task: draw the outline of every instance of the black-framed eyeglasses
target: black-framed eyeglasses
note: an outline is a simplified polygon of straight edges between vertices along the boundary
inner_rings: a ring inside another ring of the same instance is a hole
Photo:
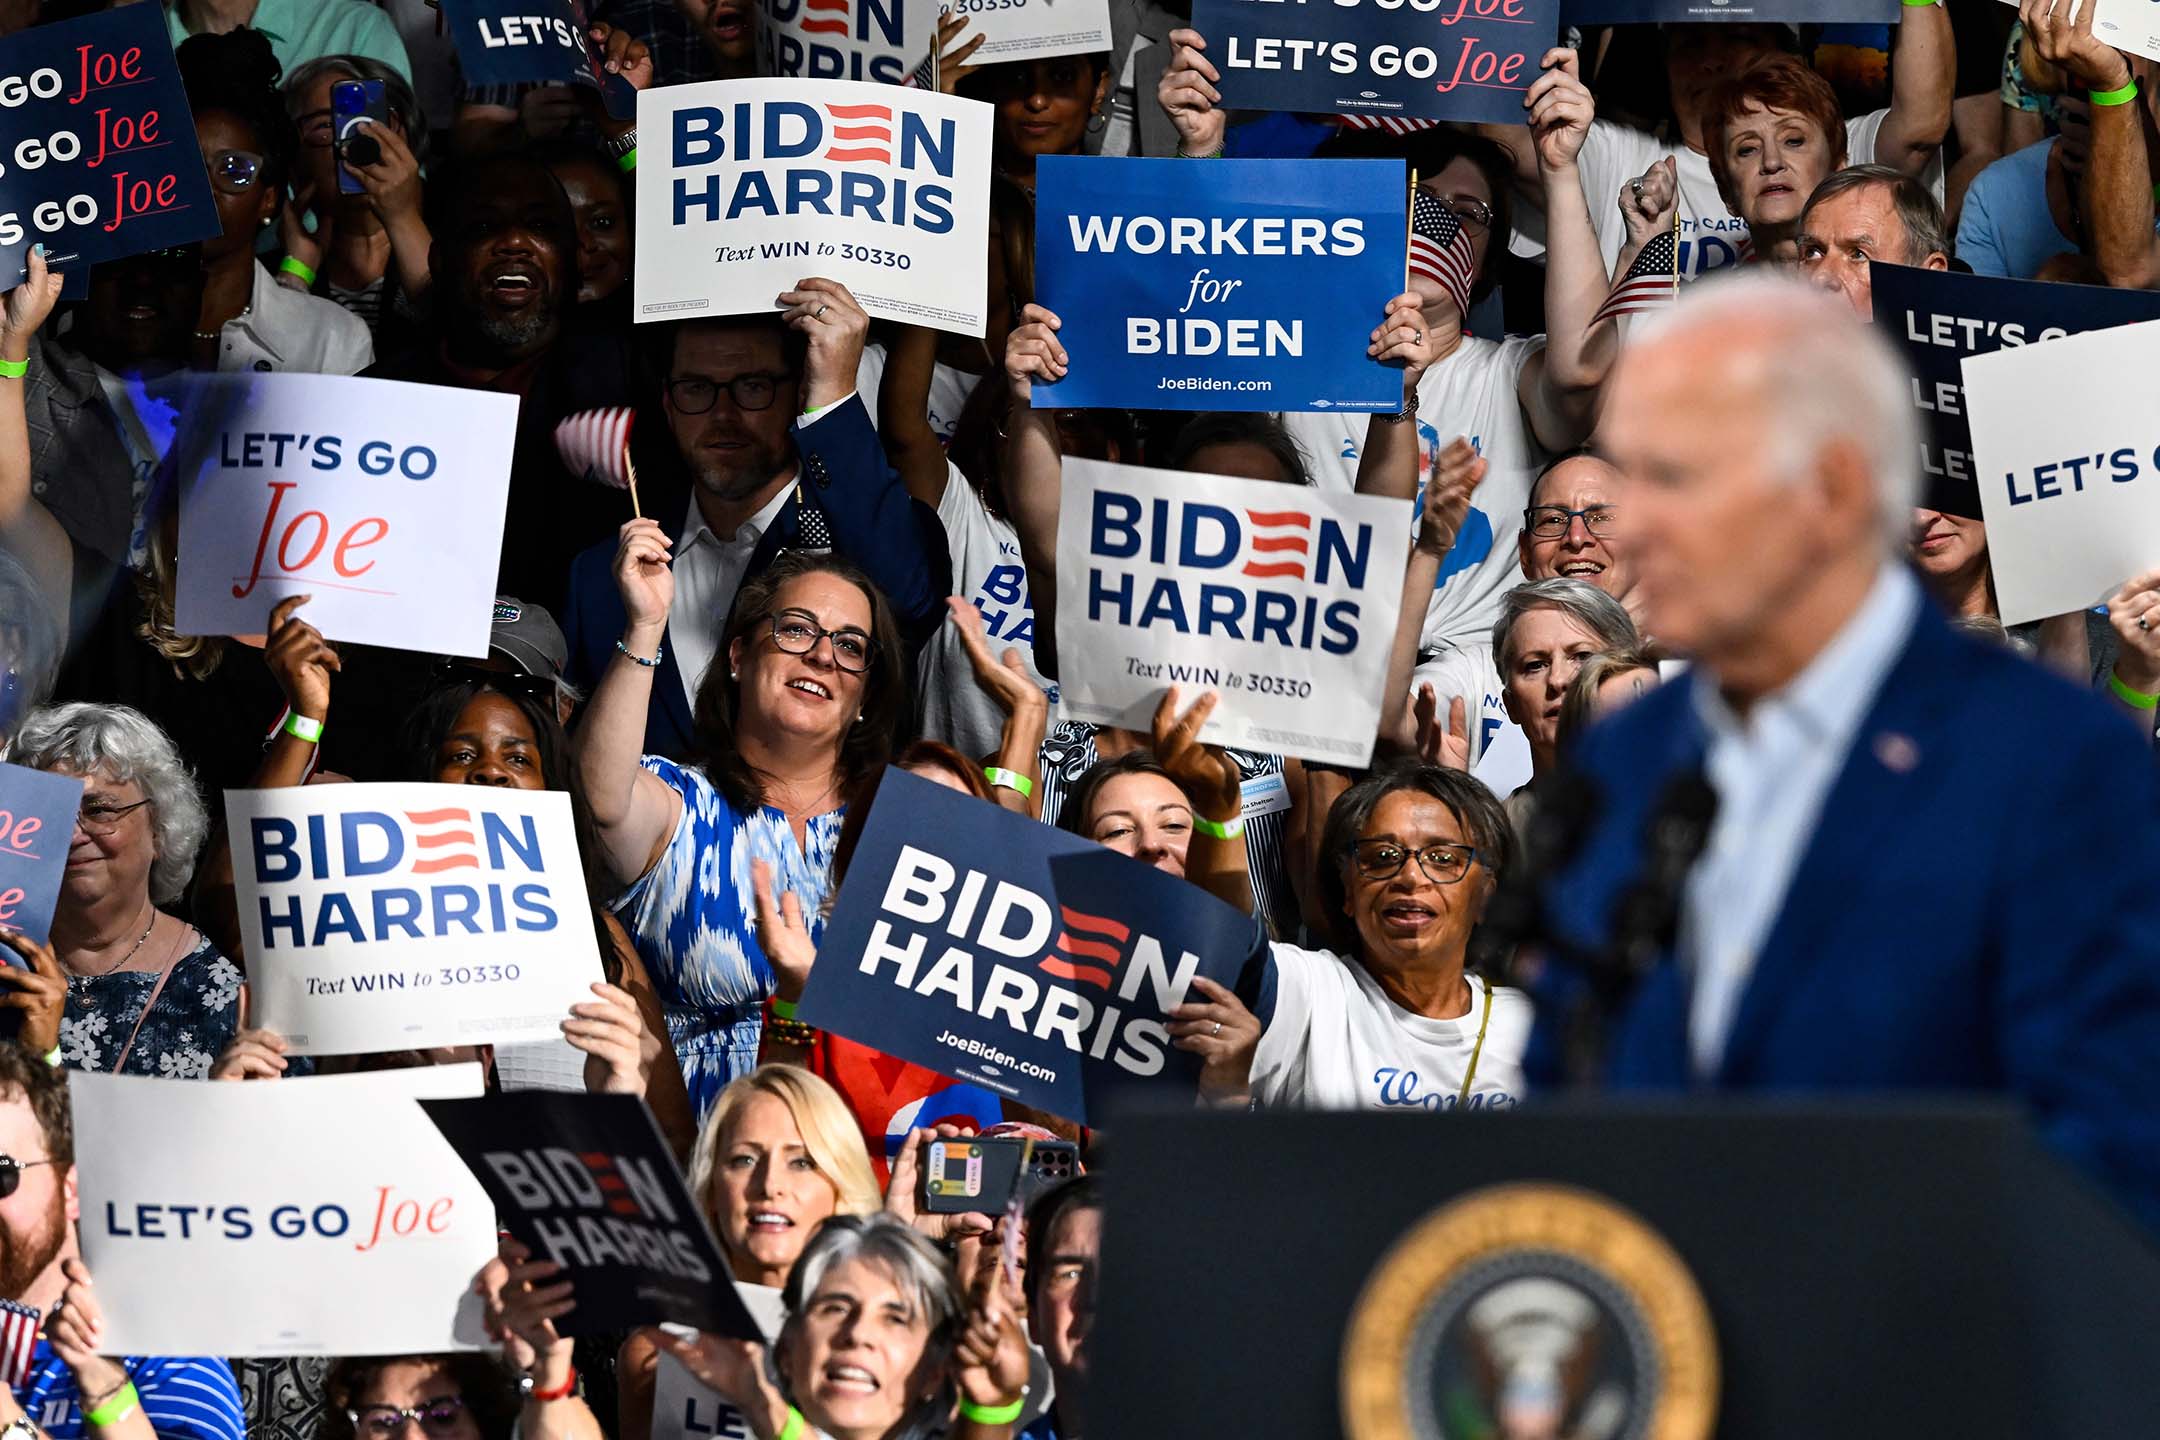
[[[1488,232],[1496,221],[1496,214],[1493,208],[1484,202],[1447,197],[1435,197],[1452,213],[1465,233],[1474,235]]]
[[[464,1397],[452,1394],[432,1399],[413,1407],[372,1406],[346,1409],[345,1413],[361,1440],[388,1440],[399,1433],[407,1420],[416,1421],[427,1435],[445,1436],[454,1432],[466,1409]]]
[[[149,798],[128,804],[120,805],[101,800],[83,804],[78,811],[78,821],[86,832],[99,836],[110,835],[116,830],[127,815],[151,803]],[[7,1192],[0,1189],[0,1196]]]
[[[873,642],[865,633],[852,627],[833,630],[821,629],[815,617],[806,611],[787,608],[771,616],[770,625],[775,644],[789,654],[807,654],[814,650],[820,639],[830,639],[835,664],[846,672],[860,674],[868,669],[874,653]]]
[[[209,157],[207,169],[212,185],[223,193],[238,195],[248,192],[255,184],[263,172],[265,160],[261,154],[242,150],[228,149],[215,152]]]
[[[1421,872],[1436,885],[1447,885],[1460,881],[1480,855],[1476,847],[1457,843],[1437,843],[1415,850],[1404,844],[1390,839],[1364,839],[1354,842],[1349,849],[1349,856],[1360,877],[1372,881],[1388,880],[1397,875],[1414,855]]]
[[[1591,536],[1609,537],[1617,527],[1617,510],[1612,505],[1595,505],[1584,509],[1573,509],[1557,506],[1543,506],[1525,510],[1525,522],[1533,537],[1541,539],[1560,539],[1568,533],[1575,519],[1580,518]]]
[[[749,373],[722,382],[699,376],[670,377],[664,385],[671,407],[682,415],[707,414],[714,406],[724,390],[738,409],[748,412],[764,411],[774,404],[781,384],[794,375]]]
[[[55,1163],[50,1159],[21,1161],[0,1153],[0,1200],[13,1195],[19,1187],[24,1169]]]

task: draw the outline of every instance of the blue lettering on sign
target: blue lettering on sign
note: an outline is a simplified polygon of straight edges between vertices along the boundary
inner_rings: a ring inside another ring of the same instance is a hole
[[[2110,451],[2075,456],[2034,466],[2028,479],[2028,489],[2021,493],[2019,475],[2015,472],[2005,473],[2009,504],[2016,505],[2054,498],[2066,493],[2083,493],[2088,477],[2096,482],[2103,478],[2118,484],[2136,479],[2140,472],[2137,452],[2129,446]],[[2153,458],[2155,468],[2160,470],[2160,449],[2156,449]]]
[[[1144,594],[1137,575],[1090,567],[1087,618],[1139,629],[1161,625],[1178,632],[1344,655],[1356,647],[1361,607],[1355,599],[1332,599],[1272,584],[1251,587],[1249,580],[1286,581],[1302,585],[1363,584],[1372,553],[1371,527],[1299,510],[1259,510],[1157,497],[1143,503],[1139,497],[1105,488],[1095,491],[1090,522],[1090,556],[1097,560],[1143,561],[1148,568]],[[1236,583],[1198,582],[1165,571],[1170,568],[1219,572]]]
[[[766,60],[761,73],[778,77],[865,80],[897,85],[907,79],[907,65],[900,57],[911,53],[904,21],[910,11],[898,0],[824,0],[815,6],[815,18],[802,19],[806,0],[765,0],[765,22],[757,28]],[[871,54],[820,41],[820,35],[846,36],[857,46],[875,45],[897,53]]]
[[[1031,598],[1027,588],[1024,564],[1008,563],[993,566],[972,601],[983,617],[987,638],[1009,645],[1032,647],[1033,619]]]
[[[952,181],[957,161],[957,120],[909,111],[903,104],[775,101],[725,106],[686,106],[674,111],[669,130],[670,160],[678,172],[716,164],[813,160],[820,166],[742,169],[731,177],[723,194],[723,176],[674,175],[672,182],[672,222],[733,220],[745,215],[813,215],[858,219],[940,235],[952,229]],[[824,165],[848,167],[835,173]]]

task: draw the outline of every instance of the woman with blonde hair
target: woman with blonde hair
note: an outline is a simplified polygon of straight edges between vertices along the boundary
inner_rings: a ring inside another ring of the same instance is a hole
[[[731,1082],[718,1096],[695,1141],[688,1175],[691,1194],[707,1217],[750,1312],[771,1332],[779,1326],[781,1289],[800,1254],[823,1221],[835,1215],[866,1215],[880,1210],[881,1196],[857,1122],[836,1090],[803,1067],[768,1063]],[[618,1360],[620,1434],[623,1440],[646,1440],[650,1433],[657,1351],[641,1333],[625,1341]]]

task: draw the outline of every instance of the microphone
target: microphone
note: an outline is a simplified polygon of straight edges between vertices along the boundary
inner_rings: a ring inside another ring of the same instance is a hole
[[[1644,832],[1646,862],[1640,876],[1615,902],[1611,932],[1613,938],[1606,979],[1618,986],[1621,1000],[1676,941],[1685,881],[1705,846],[1718,809],[1718,796],[1700,767],[1678,773],[1669,780],[1646,821]]]
[[[1505,964],[1523,947],[1553,943],[1546,897],[1551,877],[1566,867],[1580,851],[1603,807],[1603,792],[1592,776],[1570,766],[1553,773],[1537,785],[1532,816],[1519,838],[1518,854],[1489,900],[1478,930],[1479,944]]]

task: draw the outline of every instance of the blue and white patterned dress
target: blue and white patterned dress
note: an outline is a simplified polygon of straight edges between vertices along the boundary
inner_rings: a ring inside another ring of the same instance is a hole
[[[645,756],[642,765],[681,796],[683,808],[676,830],[651,870],[616,899],[613,907],[634,940],[662,1004],[693,1108],[701,1121],[727,1083],[755,1068],[761,1029],[760,1007],[773,988],[773,976],[756,938],[756,909],[750,861],[763,858],[774,867],[776,898],[783,889],[797,894],[814,942],[822,937],[832,855],[845,813],[839,809],[807,820],[806,849],[797,845],[784,811],[769,805],[748,816],[739,812],[700,771],[657,756]]]
[[[150,1013],[144,1017],[144,1007],[157,987],[156,972],[126,971],[105,975],[69,977],[66,1005],[61,1025],[61,1060],[67,1068],[86,1071],[110,1071],[142,1016],[141,1028],[126,1058],[125,1073],[181,1079],[202,1079],[237,1030],[237,996],[243,976],[238,966],[220,954],[208,938],[197,935],[194,947],[176,962]]]

